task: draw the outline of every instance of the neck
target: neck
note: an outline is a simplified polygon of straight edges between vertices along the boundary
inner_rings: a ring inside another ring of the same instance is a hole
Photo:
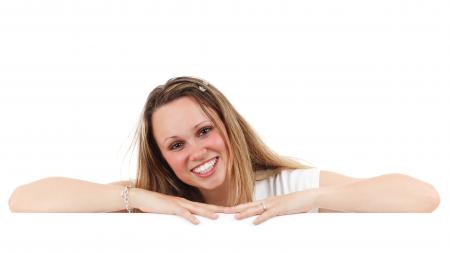
[[[226,185],[225,183],[220,186],[216,188],[211,190],[199,189],[206,203],[209,204],[220,206],[227,206],[228,188],[227,183]]]

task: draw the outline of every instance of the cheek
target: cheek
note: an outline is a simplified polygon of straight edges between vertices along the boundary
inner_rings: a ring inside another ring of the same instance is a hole
[[[225,140],[221,137],[219,133],[217,131],[210,135],[210,136],[208,139],[208,143],[209,147],[219,152],[225,152],[226,150]]]
[[[165,155],[166,160],[169,165],[175,173],[177,175],[182,171],[186,169],[184,167],[186,158],[185,155],[181,152],[172,152],[174,153],[169,153]]]

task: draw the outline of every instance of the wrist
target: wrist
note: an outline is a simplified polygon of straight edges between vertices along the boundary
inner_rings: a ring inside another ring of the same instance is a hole
[[[140,191],[143,189],[137,188],[130,188],[129,191],[129,208],[132,209],[139,209],[140,205],[139,206],[139,201]]]

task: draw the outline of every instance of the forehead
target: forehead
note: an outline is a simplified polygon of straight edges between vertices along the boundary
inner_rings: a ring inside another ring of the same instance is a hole
[[[165,138],[173,136],[180,136],[189,133],[195,125],[203,121],[209,120],[207,116],[196,101],[196,100],[190,97],[182,97],[160,107],[154,112],[152,117],[153,133],[158,143],[163,142]]]

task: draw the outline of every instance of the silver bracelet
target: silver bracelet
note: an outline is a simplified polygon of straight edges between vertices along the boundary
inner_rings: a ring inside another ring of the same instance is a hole
[[[132,188],[128,185],[126,185],[121,194],[122,200],[124,201],[125,207],[128,212],[128,213],[132,213],[133,209],[129,207],[129,189]]]

